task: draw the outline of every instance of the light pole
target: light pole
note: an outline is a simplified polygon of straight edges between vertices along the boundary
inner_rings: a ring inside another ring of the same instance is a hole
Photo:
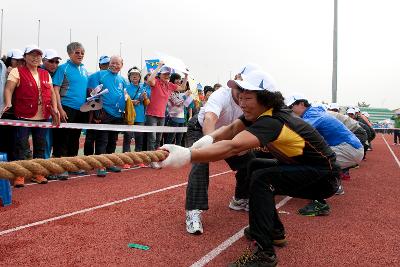
[[[40,45],[40,18],[38,21],[38,29],[37,44],[39,48]]]
[[[69,32],[69,43],[73,42],[72,41],[72,30],[70,27]]]
[[[143,50],[141,47],[141,59],[140,57],[141,67],[140,67],[142,71],[143,67]]]
[[[96,67],[97,65],[96,69],[98,69],[98,66],[97,61],[99,58],[99,37],[97,34],[96,45]]]
[[[337,101],[337,34],[338,14],[338,0],[334,0],[334,20],[333,39],[333,60],[332,79],[332,103],[336,103]]]
[[[1,30],[0,37],[0,58],[2,54],[3,35],[3,9],[1,9],[1,25],[0,32]]]
[[[120,51],[119,54],[121,58],[122,56],[122,42],[120,42]]]

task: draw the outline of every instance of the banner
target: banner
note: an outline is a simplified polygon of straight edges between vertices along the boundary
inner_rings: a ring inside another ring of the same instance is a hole
[[[150,73],[154,71],[157,67],[158,66],[158,62],[161,60],[158,59],[153,59],[149,60],[145,60],[147,72]]]

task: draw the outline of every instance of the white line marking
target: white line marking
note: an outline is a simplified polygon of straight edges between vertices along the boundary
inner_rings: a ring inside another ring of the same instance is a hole
[[[75,215],[81,214],[99,209],[111,206],[132,200],[140,198],[151,195],[183,186],[188,184],[186,182],[184,183],[178,184],[148,192],[138,195],[111,202],[77,211],[65,214],[51,218],[32,223],[5,230],[0,232],[0,236],[21,230],[35,226],[62,219],[74,216]],[[210,176],[210,178],[223,175],[232,172],[231,170],[219,173]]]
[[[395,160],[399,168],[400,168],[400,162],[399,160],[389,145],[385,138],[383,134],[381,135],[388,148]]]
[[[219,255],[221,253],[232,245],[244,235],[243,232],[246,227],[248,227],[248,225],[247,225],[241,229],[236,233],[232,236],[226,240],[217,247],[211,251],[199,260],[190,266],[193,267],[202,267],[204,266]],[[292,197],[287,196],[277,204],[276,203],[276,208],[278,209],[286,204]]]

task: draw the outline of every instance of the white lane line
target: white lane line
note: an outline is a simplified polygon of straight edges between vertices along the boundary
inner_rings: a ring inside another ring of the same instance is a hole
[[[147,196],[166,191],[186,185],[187,185],[187,182],[178,184],[145,193],[115,201],[92,207],[65,214],[47,219],[28,224],[5,230],[0,232],[0,236],[19,231],[28,228],[48,223],[54,221],[59,220],[88,212],[118,204]],[[232,172],[231,170],[219,173],[210,176],[210,178],[223,175]]]
[[[93,176],[97,176],[97,174],[87,174],[83,175],[79,175],[70,177],[66,180],[49,180],[48,183],[59,182],[65,182],[71,180],[72,180],[80,178]],[[121,171],[128,171],[138,169],[142,167],[131,167],[133,168],[125,169],[121,169]],[[28,183],[24,185],[27,186],[38,185],[37,183]],[[110,173],[112,172],[108,172],[106,173]]]
[[[395,154],[386,140],[383,134],[381,135],[388,148],[396,162],[399,168],[400,168],[400,162],[396,155]]]
[[[235,234],[226,240],[217,247],[211,251],[199,260],[190,266],[193,267],[202,267],[204,266],[219,255],[220,254],[238,240],[244,236],[243,232],[246,227],[248,227],[248,225],[247,225],[241,229]],[[278,209],[286,204],[292,197],[287,196],[277,204],[276,203],[276,208]]]

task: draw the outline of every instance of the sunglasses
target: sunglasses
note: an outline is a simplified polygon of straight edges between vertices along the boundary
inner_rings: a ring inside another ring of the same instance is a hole
[[[73,53],[76,55],[84,55],[85,53],[84,52],[76,51]]]
[[[49,63],[54,64],[59,64],[59,61],[57,60],[48,60]]]

